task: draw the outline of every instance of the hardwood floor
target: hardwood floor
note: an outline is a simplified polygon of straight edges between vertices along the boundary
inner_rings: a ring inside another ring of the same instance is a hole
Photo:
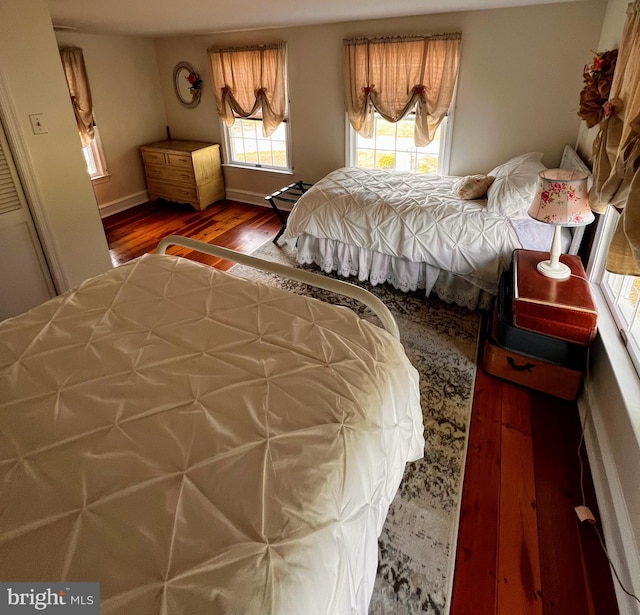
[[[468,447],[450,615],[614,615],[618,614],[610,571],[593,527],[579,522],[573,507],[582,504],[578,450],[580,438],[580,423],[576,405],[493,378],[478,367]],[[281,226],[274,213],[268,208],[223,201],[201,212],[167,203],[146,204],[110,217],[103,221],[114,266],[153,249],[161,238],[169,234],[182,234],[248,253],[275,235]],[[586,503],[599,520],[586,454],[582,451]],[[196,258],[224,270],[232,263],[200,255]],[[171,253],[186,254],[173,247]]]
[[[272,209],[227,201],[215,203],[202,211],[197,211],[188,205],[181,205],[159,201],[144,204],[108,217],[103,220],[112,262],[115,266],[148,252],[152,252],[163,237],[173,234],[182,235],[242,252],[249,253],[274,236],[281,226]],[[230,268],[234,263],[172,246],[167,253],[185,256],[224,270]]]
[[[576,405],[493,378],[478,367],[462,499],[452,602],[450,615],[485,614],[516,615],[614,615],[618,613],[610,570],[593,527],[578,520],[574,508],[582,503],[578,450],[581,428]],[[583,446],[581,456],[585,470],[584,483],[586,503],[599,521],[592,481]]]

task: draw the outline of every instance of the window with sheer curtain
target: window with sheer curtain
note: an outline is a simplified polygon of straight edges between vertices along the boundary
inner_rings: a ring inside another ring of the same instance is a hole
[[[91,91],[86,71],[82,49],[74,47],[60,48],[60,55],[76,119],[79,134],[83,147],[89,145],[94,137],[93,105]]]
[[[599,233],[594,261],[599,269],[600,284],[634,364],[640,374],[640,117],[640,0],[628,4],[627,14],[608,101],[605,106],[605,116],[594,144],[593,186],[590,192],[591,205],[594,211],[605,214],[599,224]]]
[[[94,118],[93,102],[82,49],[75,47],[66,47],[59,50],[62,64],[74,112],[79,135],[88,173],[93,180],[107,175],[106,163],[100,140],[97,136],[97,130]]]
[[[282,43],[209,50],[213,88],[217,110],[224,127],[226,158],[229,163],[262,168],[289,169],[289,138],[287,122],[286,65],[286,45]]]
[[[458,74],[461,36],[460,32],[427,36],[369,38],[349,38],[344,41],[343,67],[348,121],[357,134],[367,139],[377,136],[378,118],[393,124],[409,118],[413,124],[413,143],[416,148],[425,148],[435,139],[438,128],[449,111],[453,97]]]

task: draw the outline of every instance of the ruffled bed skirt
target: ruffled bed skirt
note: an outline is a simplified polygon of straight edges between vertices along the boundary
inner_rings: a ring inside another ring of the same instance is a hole
[[[387,283],[404,292],[423,290],[427,296],[432,293],[445,302],[456,304],[469,309],[489,309],[492,294],[451,273],[425,263],[414,263],[398,257],[389,256],[364,248],[354,247],[338,241],[317,238],[304,234],[298,237],[296,256],[298,263],[307,265],[315,264],[327,273],[335,271],[342,277],[356,277],[361,281],[367,280],[373,285]]]

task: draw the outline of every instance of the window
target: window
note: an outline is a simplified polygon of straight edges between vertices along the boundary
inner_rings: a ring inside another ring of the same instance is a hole
[[[596,270],[593,277],[599,284],[619,329],[620,333],[636,369],[640,376],[640,277],[625,275],[618,275],[605,271],[606,249],[602,249],[609,244],[617,223],[620,214],[610,205],[600,222],[596,242],[596,253],[594,259]]]
[[[262,116],[258,113],[251,117],[245,118],[237,117],[231,128],[223,124],[227,157],[227,163],[268,169],[283,170],[290,170],[288,148],[288,123],[286,117],[269,137],[263,137]]]
[[[447,158],[443,139],[447,131],[440,127],[451,109],[457,80],[461,37],[460,32],[427,36],[410,36],[371,38],[348,38],[343,41],[343,70],[345,75],[347,118],[351,127],[347,140],[348,146],[347,159],[351,165],[409,171],[419,173],[446,173],[448,165],[442,163]]]
[[[96,125],[93,140],[86,146],[82,148],[83,153],[87,167],[87,170],[92,180],[108,175],[108,173],[97,126]]]
[[[223,124],[224,146],[227,163],[245,166],[290,171],[290,159],[288,151],[289,132],[287,124],[288,108],[286,81],[286,43],[276,43],[269,45],[252,45],[244,47],[210,49],[208,53],[211,65],[212,84],[218,114]]]
[[[431,143],[423,147],[416,147],[414,143],[414,130],[415,114],[412,113],[396,123],[388,122],[377,113],[374,113],[374,122],[373,137],[368,139],[357,133],[350,127],[348,128],[350,135],[350,148],[348,159],[350,165],[365,168],[375,168],[417,173],[433,173],[446,174],[445,153],[447,149],[445,145],[447,130],[447,118],[443,120],[439,126]]]

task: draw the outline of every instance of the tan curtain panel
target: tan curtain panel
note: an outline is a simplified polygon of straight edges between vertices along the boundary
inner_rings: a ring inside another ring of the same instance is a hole
[[[83,147],[89,145],[94,137],[94,123],[92,97],[81,48],[61,48],[60,54],[65,75],[75,114],[78,130]]]
[[[606,267],[610,272],[628,275],[640,275],[640,0],[628,4],[626,20],[609,98],[606,108],[606,114],[594,143],[593,184],[590,194],[591,209],[601,214],[609,203],[621,211],[621,216],[610,247]]]
[[[261,110],[263,123],[263,135],[268,138],[285,118],[286,108],[286,44],[282,44],[225,49],[209,49],[209,55],[211,66],[212,82],[218,114],[227,126],[233,126],[235,119],[234,112],[241,117],[249,117]]]
[[[373,137],[373,122],[375,109],[387,121],[396,122],[403,118],[415,108],[416,116],[414,139],[416,146],[425,146],[433,140],[437,128],[448,111],[452,100],[458,73],[461,37],[460,32],[421,37],[401,37],[366,39],[358,38],[344,39],[343,70],[348,118],[355,131],[367,138]]]

